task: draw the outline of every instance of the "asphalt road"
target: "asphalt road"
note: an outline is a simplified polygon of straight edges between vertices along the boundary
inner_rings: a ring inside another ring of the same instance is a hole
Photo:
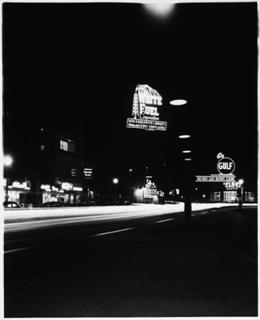
[[[61,296],[68,284],[64,284],[64,289],[59,281],[59,287],[54,285],[56,279],[66,274],[69,282],[74,283],[78,281],[79,275],[84,279],[84,273],[88,274],[91,270],[96,281],[102,286],[102,275],[95,274],[95,268],[100,271],[100,257],[106,257],[111,261],[115,255],[119,256],[129,250],[133,250],[158,239],[168,238],[174,234],[186,232],[184,226],[184,216],[182,212],[158,214],[146,215],[118,219],[98,220],[94,219],[86,221],[81,217],[77,220],[70,221],[62,224],[47,224],[32,228],[18,228],[19,223],[26,223],[26,221],[17,221],[16,229],[6,228],[5,237],[4,273],[5,287],[4,308],[5,306],[5,317],[52,316],[51,309],[42,311],[39,302],[48,299],[49,294]],[[191,223],[191,232],[202,231],[217,235],[229,245],[255,264],[257,260],[257,208],[245,207],[240,212],[236,206],[229,208],[209,209],[193,212]],[[65,304],[70,303],[71,297],[76,298],[79,293],[73,292],[70,297],[58,298]],[[39,284],[40,291],[35,293],[35,283]],[[63,316],[63,313],[56,312],[53,316]],[[34,286],[29,285],[34,282]],[[59,310],[63,310],[61,305]]]

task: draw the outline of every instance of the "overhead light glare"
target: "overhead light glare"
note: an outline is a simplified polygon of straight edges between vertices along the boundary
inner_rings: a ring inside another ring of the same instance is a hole
[[[163,18],[169,15],[173,9],[174,8],[174,4],[172,3],[156,2],[154,3],[145,3],[143,4],[145,9],[150,13],[161,18]]]
[[[183,99],[177,99],[170,101],[170,104],[175,106],[179,106],[187,104],[187,100]]]
[[[4,166],[8,167],[12,165],[13,161],[13,160],[12,156],[8,155],[5,155],[4,158]]]
[[[181,152],[186,154],[188,153],[191,153],[191,150],[184,150]]]
[[[182,134],[184,135],[179,135],[179,138],[182,139],[186,139],[191,137],[191,136],[187,134]]]

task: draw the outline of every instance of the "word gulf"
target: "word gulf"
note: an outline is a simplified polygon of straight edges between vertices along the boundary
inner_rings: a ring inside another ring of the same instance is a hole
[[[232,169],[233,165],[233,163],[231,162],[221,162],[218,164],[218,168],[222,170],[222,169],[227,170],[228,170]]]

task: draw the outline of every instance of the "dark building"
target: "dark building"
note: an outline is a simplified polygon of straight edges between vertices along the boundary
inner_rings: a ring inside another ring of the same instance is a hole
[[[89,201],[90,182],[93,177],[93,167],[85,165],[77,152],[76,145],[72,139],[63,134],[59,133],[45,132],[44,128],[40,128],[39,136],[34,136],[28,144],[26,152],[24,152],[22,156],[18,157],[23,166],[19,165],[19,175],[17,175],[17,170],[10,171],[10,175],[6,170],[5,175],[8,179],[8,199],[26,205],[32,205],[37,206],[49,202],[61,202],[65,204],[78,204]]]

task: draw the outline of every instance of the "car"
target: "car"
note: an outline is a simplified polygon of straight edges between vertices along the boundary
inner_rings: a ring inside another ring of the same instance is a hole
[[[42,204],[42,207],[60,207],[64,206],[64,203],[57,201],[49,201],[51,202],[46,202]]]
[[[4,201],[3,205],[4,205],[5,208],[20,208],[20,205],[17,203],[13,201]]]

